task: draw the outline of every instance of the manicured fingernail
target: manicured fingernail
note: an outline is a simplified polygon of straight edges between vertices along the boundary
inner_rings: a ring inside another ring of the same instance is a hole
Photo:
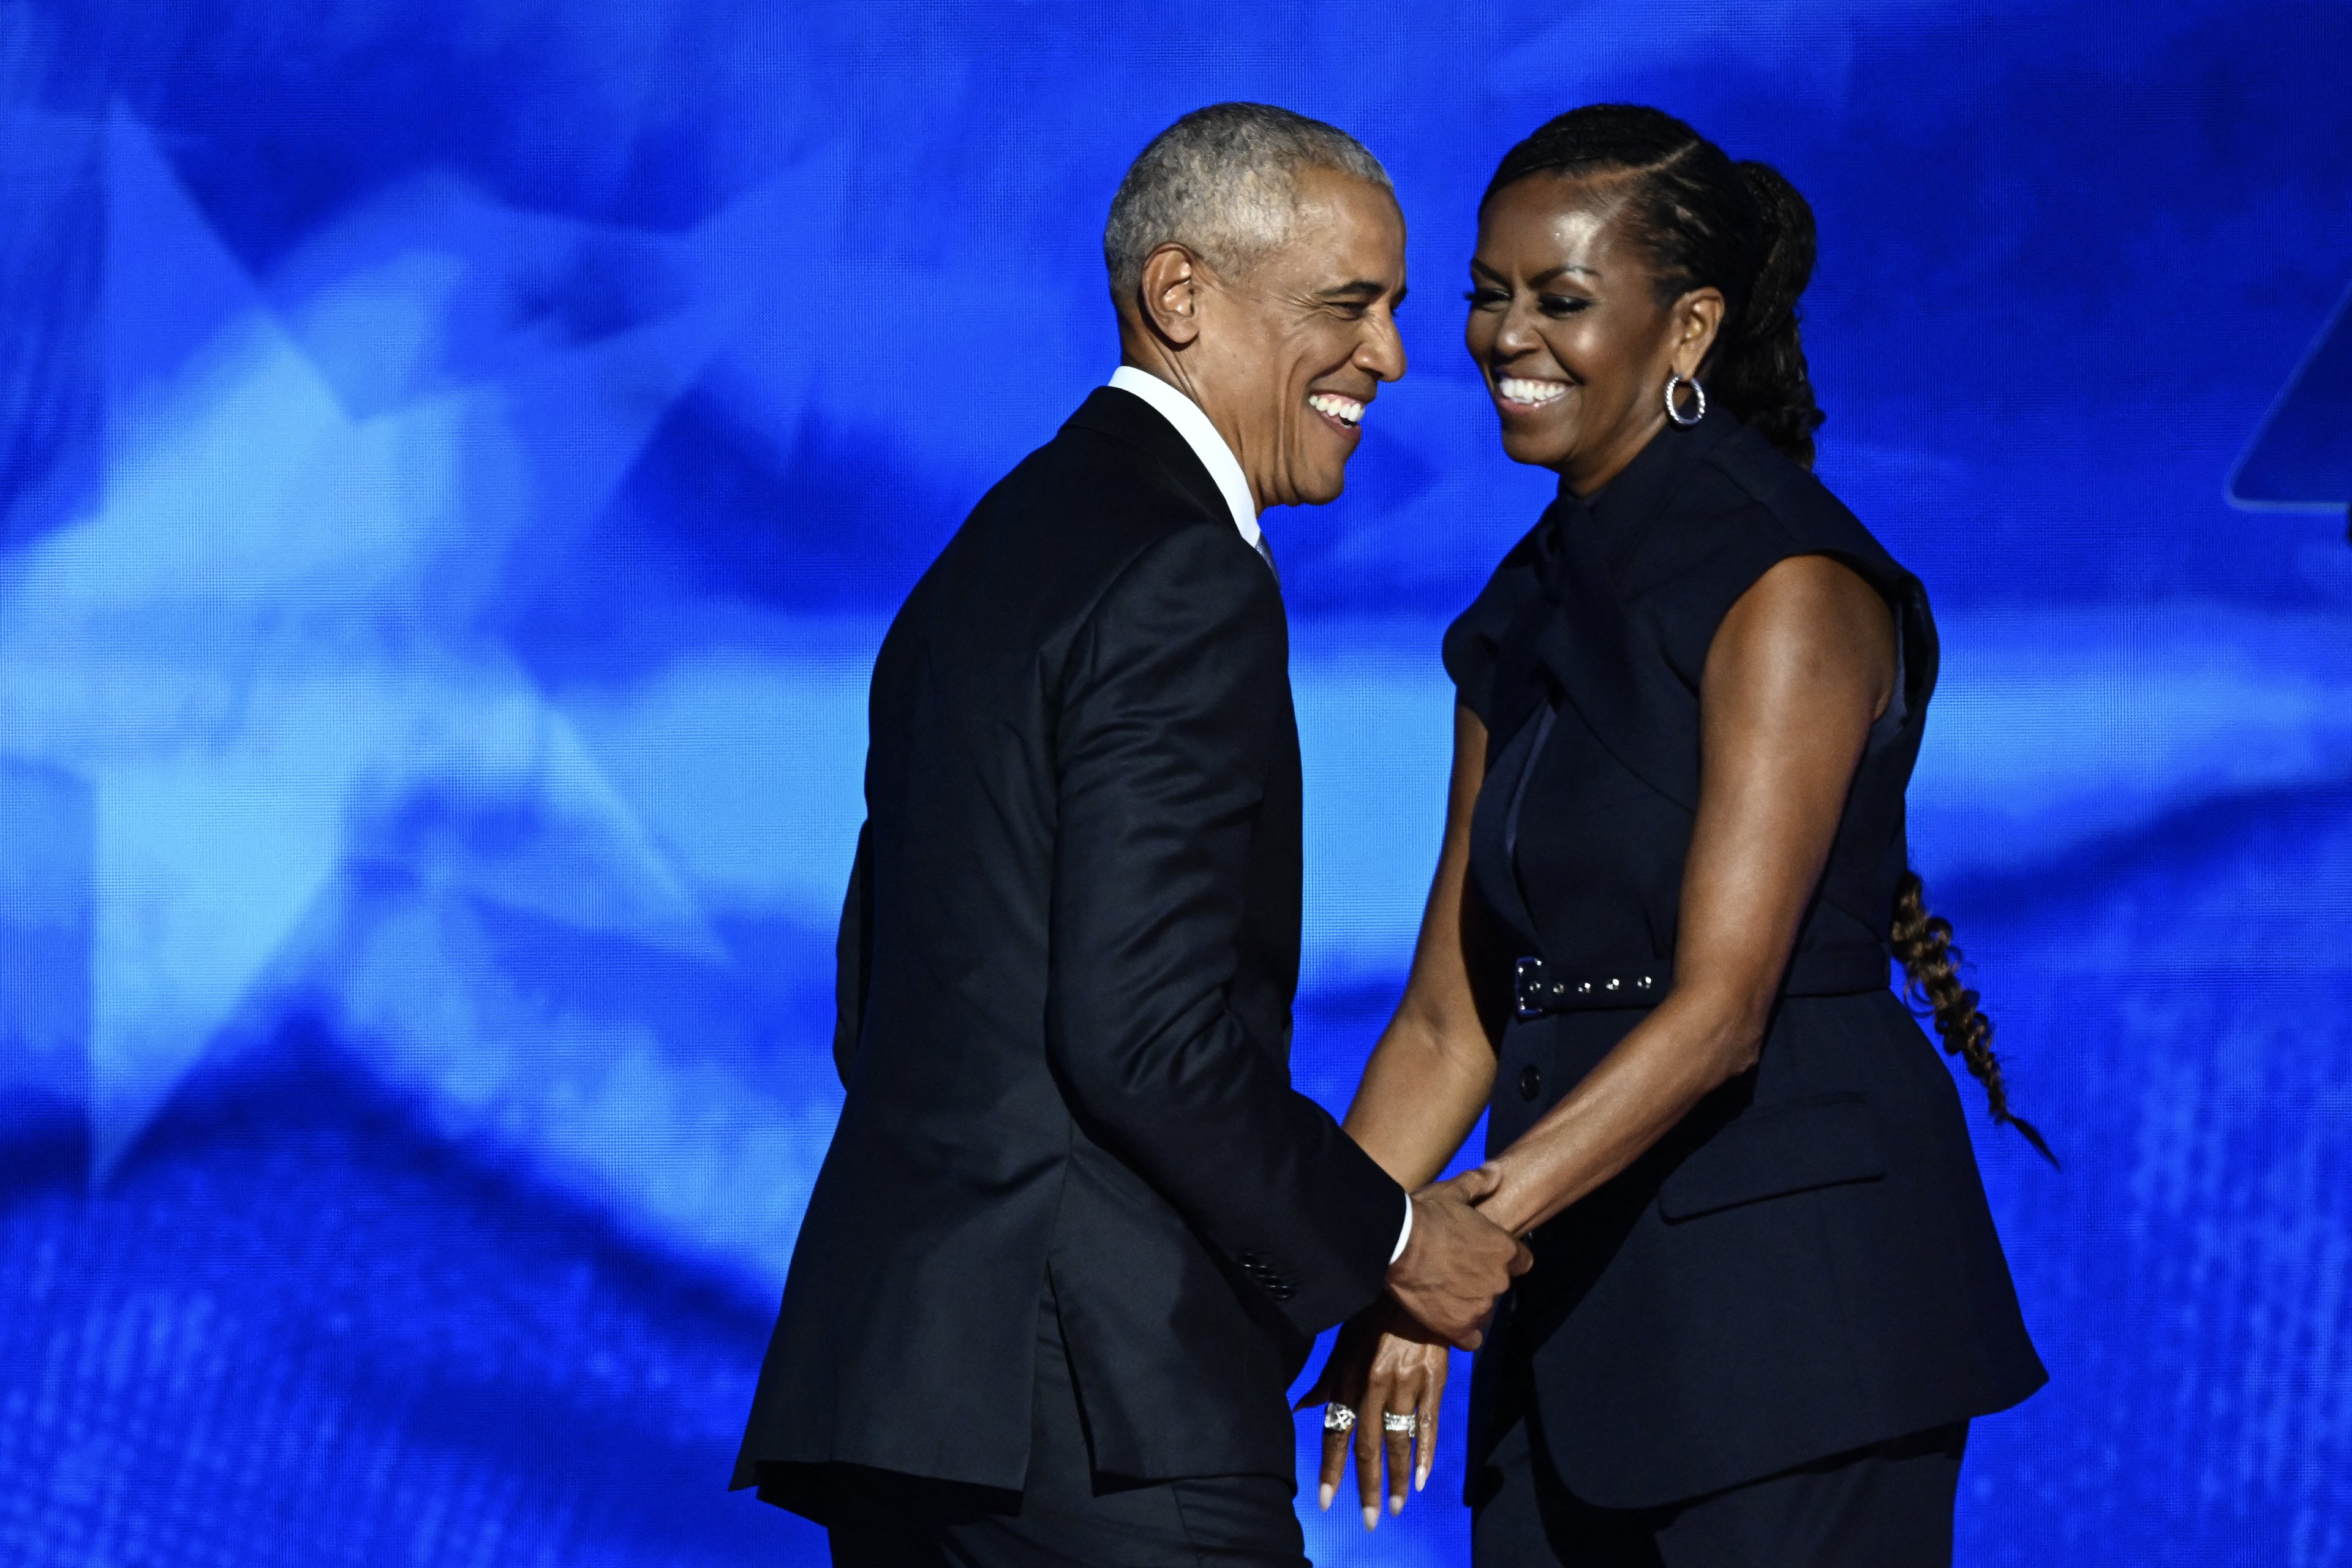
[[[1391,1514],[1401,1514],[1405,1500],[1403,1495],[1392,1495],[1390,1500],[1390,1510]]]
[[[1380,1516],[1378,1508],[1374,1506],[1368,1506],[1363,1509],[1365,1527],[1368,1531],[1376,1530]]]
[[[1416,1472],[1414,1490],[1418,1491],[1425,1489],[1426,1482],[1428,1479],[1429,1469],[1424,1466]]]
[[[1319,1508],[1327,1512],[1334,1499],[1337,1489],[1333,1484],[1324,1483],[1318,1489]]]

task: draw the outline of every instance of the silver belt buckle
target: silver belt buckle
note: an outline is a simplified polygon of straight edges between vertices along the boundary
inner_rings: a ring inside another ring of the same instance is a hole
[[[1544,1009],[1532,996],[1533,988],[1541,984],[1544,967],[1543,961],[1538,957],[1528,956],[1517,960],[1514,975],[1514,998],[1517,1016],[1522,1022],[1542,1016]]]

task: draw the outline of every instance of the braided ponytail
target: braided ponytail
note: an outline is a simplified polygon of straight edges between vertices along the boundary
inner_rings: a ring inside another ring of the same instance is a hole
[[[1816,229],[1811,206],[1790,183],[1770,165],[1752,161],[1736,164],[1756,207],[1759,259],[1754,285],[1738,317],[1713,355],[1716,388],[1724,402],[1803,466],[1811,467],[1815,454],[1813,433],[1826,417],[1816,405],[1801,337],[1799,300],[1811,279],[1816,258]]]
[[[1960,952],[1951,944],[1952,929],[1948,921],[1927,911],[1921,878],[1906,869],[1899,879],[1890,942],[1906,973],[1908,989],[1915,1000],[1932,1008],[1935,1026],[1947,1054],[1961,1056],[1971,1074],[1984,1086],[1994,1121],[2013,1126],[2055,1168],[2059,1163],[2033,1124],[2011,1113],[1999,1061],[1991,1047],[1992,1023],[1978,1007],[1979,993],[1963,987],[1957,973]]]

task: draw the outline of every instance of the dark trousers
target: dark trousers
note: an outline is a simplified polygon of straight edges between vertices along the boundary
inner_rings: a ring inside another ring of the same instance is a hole
[[[1473,1558],[1475,1568],[1949,1568],[1953,1510],[1967,1429],[1965,1422],[1835,1457],[1683,1503],[1640,1510],[1606,1510],[1581,1500],[1565,1485],[1544,1455],[1539,1430],[1520,1421],[1496,1445],[1473,1519]]]
[[[835,1466],[761,1485],[762,1496],[826,1522],[836,1568],[1306,1568],[1302,1533],[1294,1512],[1295,1481],[1287,1477],[1241,1475],[1145,1482],[1097,1475],[1091,1465],[1075,1384],[1049,1293],[1040,1314],[1030,1458],[1025,1487],[1019,1493],[930,1482],[885,1472]]]

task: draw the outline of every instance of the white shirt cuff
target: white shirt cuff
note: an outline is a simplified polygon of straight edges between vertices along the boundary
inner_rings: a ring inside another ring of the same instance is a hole
[[[1406,1194],[1406,1207],[1404,1220],[1390,1260],[1391,1267],[1401,1258],[1408,1244],[1412,1233],[1413,1221],[1413,1207],[1411,1194]]]

